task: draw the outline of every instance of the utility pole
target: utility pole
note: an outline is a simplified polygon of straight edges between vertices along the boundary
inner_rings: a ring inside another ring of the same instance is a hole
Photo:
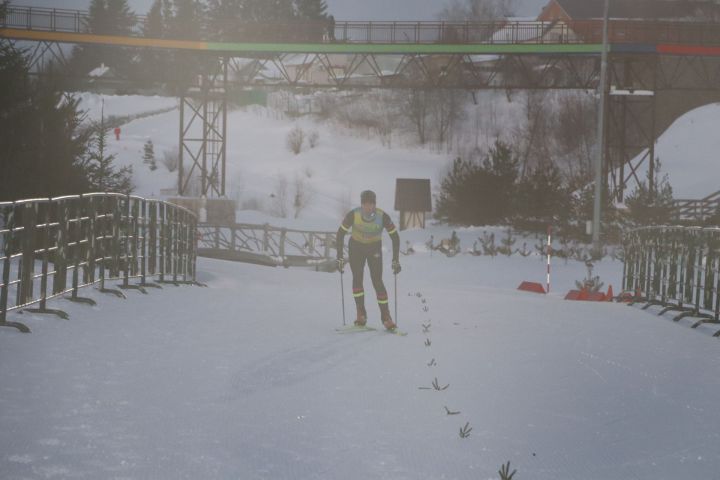
[[[605,0],[604,4],[603,27],[603,44],[601,58],[601,67],[599,87],[599,96],[600,100],[598,124],[598,150],[596,158],[595,173],[595,188],[593,230],[593,246],[594,256],[600,257],[602,251],[602,247],[600,235],[601,231],[602,196],[603,190],[603,169],[605,158],[605,112],[607,101],[607,80],[609,21],[609,4],[610,0]]]

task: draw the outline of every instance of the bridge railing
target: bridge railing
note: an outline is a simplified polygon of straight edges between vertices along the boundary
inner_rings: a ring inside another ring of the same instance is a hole
[[[0,326],[13,326],[22,330],[23,325],[7,323],[7,313],[37,305],[36,312],[64,315],[61,311],[47,309],[47,300],[69,294],[71,300],[91,302],[78,296],[80,288],[98,284],[101,291],[122,296],[121,292],[105,287],[108,280],[119,280],[121,289],[144,289],[156,280],[162,283],[194,283],[196,256],[196,216],[188,210],[165,202],[118,194],[101,193],[0,203]]]
[[[263,225],[254,224],[216,225],[198,224],[198,255],[219,258],[243,260],[286,266],[316,266],[333,262],[337,258],[336,245],[336,232],[305,231],[274,227],[267,224]]]
[[[694,328],[703,323],[720,323],[720,228],[678,227],[646,227],[629,232],[624,239],[625,262],[623,278],[624,291],[631,293],[635,300],[665,307],[665,311],[676,311],[680,312],[675,321],[687,316],[699,317],[703,319],[694,324]]]
[[[681,222],[686,222],[690,221],[703,223],[715,216],[720,215],[720,190],[702,199],[697,200],[685,199],[679,199],[675,200],[672,214],[674,219]]]
[[[205,38],[209,40],[233,42],[316,43],[325,42],[399,44],[478,44],[596,44],[602,42],[602,23],[594,20],[586,21],[554,22],[522,21],[503,20],[491,22],[439,22],[381,21],[377,22],[355,21],[297,21],[287,22],[244,22],[230,21],[219,29],[225,33],[225,38]],[[609,32],[611,43],[668,43],[691,44],[720,44],[720,23],[620,20],[612,20]],[[88,12],[68,9],[54,9],[10,5],[5,16],[0,18],[0,27],[78,33],[88,33]],[[137,15],[132,35],[141,36],[146,19],[144,15]]]

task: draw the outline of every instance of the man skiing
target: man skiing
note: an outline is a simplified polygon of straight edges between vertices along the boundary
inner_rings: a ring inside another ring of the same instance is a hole
[[[357,318],[354,323],[358,326],[366,326],[367,316],[364,303],[365,297],[363,283],[365,265],[367,261],[381,314],[381,320],[384,327],[389,330],[393,330],[397,327],[390,314],[388,295],[382,279],[382,234],[383,228],[387,230],[392,240],[393,255],[392,268],[395,275],[400,273],[399,253],[400,239],[396,228],[389,215],[380,209],[376,208],[376,196],[374,192],[368,190],[361,193],[361,207],[350,211],[345,217],[337,233],[337,261],[340,272],[344,273],[344,238],[346,233],[352,233],[349,242],[349,262],[353,277],[353,295],[355,299],[357,310]]]

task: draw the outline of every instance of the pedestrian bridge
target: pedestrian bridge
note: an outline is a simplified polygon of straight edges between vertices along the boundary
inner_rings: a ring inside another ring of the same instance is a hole
[[[337,256],[335,232],[306,231],[275,227],[270,225],[250,224],[218,225],[198,224],[198,255],[203,257],[272,266],[297,267],[308,267],[323,271],[334,271]]]

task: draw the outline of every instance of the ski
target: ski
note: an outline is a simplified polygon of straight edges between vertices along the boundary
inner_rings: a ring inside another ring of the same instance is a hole
[[[407,336],[408,334],[407,332],[401,331],[396,328],[391,330],[385,329],[384,331],[389,334],[401,336]]]
[[[358,333],[374,331],[378,330],[372,327],[364,326],[350,325],[352,326],[341,327],[343,328],[337,328],[335,331],[341,334]]]

